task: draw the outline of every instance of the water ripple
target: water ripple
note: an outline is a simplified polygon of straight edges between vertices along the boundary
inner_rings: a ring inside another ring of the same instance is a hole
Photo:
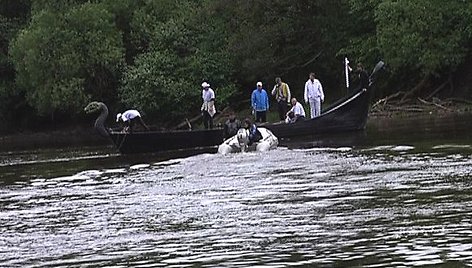
[[[246,267],[285,267],[290,266],[313,267],[371,267],[457,265],[471,265],[472,195],[471,185],[472,159],[470,155],[450,150],[452,146],[436,146],[433,153],[423,153],[413,147],[392,145],[358,150],[346,147],[299,150],[280,149],[263,154],[253,153],[225,155],[204,154],[162,162],[133,164],[128,167],[85,170],[72,175],[50,178],[36,178],[2,186],[0,192],[0,266],[5,267]]]

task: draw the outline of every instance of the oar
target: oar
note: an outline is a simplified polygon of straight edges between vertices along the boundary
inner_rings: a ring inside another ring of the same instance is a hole
[[[374,68],[370,76],[371,77],[372,77],[380,70],[384,67],[385,63],[383,61],[379,61]]]
[[[374,76],[379,72],[377,71],[379,71],[384,68],[385,64],[383,61],[379,61],[374,68],[370,76],[369,77],[369,86],[371,86],[372,85]]]

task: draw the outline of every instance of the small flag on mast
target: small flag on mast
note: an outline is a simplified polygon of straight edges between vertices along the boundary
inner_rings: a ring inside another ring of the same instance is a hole
[[[352,69],[349,65],[349,61],[347,57],[346,56],[344,60],[345,68],[345,74],[346,84],[346,88],[349,89],[349,72],[353,70]]]

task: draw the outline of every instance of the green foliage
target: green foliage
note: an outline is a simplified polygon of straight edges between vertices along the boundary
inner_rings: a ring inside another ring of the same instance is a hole
[[[347,26],[346,33],[349,37],[346,45],[338,51],[338,55],[343,56],[347,56],[357,62],[369,63],[373,64],[381,58],[381,53],[377,43],[375,15],[375,11],[377,7],[382,0],[348,0],[350,10],[346,14],[345,20],[347,21]]]
[[[0,120],[3,122],[0,127],[0,130],[6,130],[13,124],[21,124],[20,120],[26,120],[24,116],[20,118],[18,116],[22,114],[26,109],[23,99],[23,92],[16,87],[15,80],[15,71],[11,59],[8,54],[8,52],[11,40],[15,38],[19,30],[23,28],[29,17],[29,9],[30,5],[29,0],[0,0]]]
[[[245,83],[252,84],[263,77],[271,80],[277,75],[284,74],[311,59],[322,50],[321,32],[322,28],[318,21],[320,12],[316,1],[241,1],[224,2],[225,6],[229,5],[231,12],[228,16],[232,19],[229,27],[235,32],[230,37],[230,50],[235,56],[235,66]]]
[[[387,62],[395,69],[405,68],[412,71],[419,71],[424,75],[439,75],[445,72],[451,72],[461,63],[470,51],[470,26],[472,22],[472,11],[467,1],[455,0],[446,2],[439,0],[420,0],[416,1],[400,0],[385,0],[379,5],[375,16],[378,30],[377,39]]]
[[[157,32],[161,30],[163,26],[162,24],[166,22],[174,16],[176,16],[175,12],[179,9],[179,1],[167,0],[146,0],[137,7],[131,19],[130,24],[131,29],[130,34],[130,38],[135,48],[141,53],[146,52],[149,48],[150,43]]]
[[[171,54],[155,51],[156,52],[146,53],[137,58],[134,66],[129,67],[125,72],[123,79],[123,84],[120,89],[121,97],[128,106],[136,108],[158,119],[163,120],[172,116],[176,113],[180,115],[185,112],[189,100],[194,99],[198,96],[198,88],[186,79],[186,77],[178,77],[174,76],[174,70],[179,60]],[[193,93],[182,89],[192,87],[195,89]]]
[[[59,0],[61,1],[53,0],[30,0],[31,2],[31,9],[33,14],[40,13],[44,11],[48,11],[60,13],[62,11],[69,10],[69,9],[91,1],[89,0]],[[96,2],[98,1],[94,1],[92,2]]]
[[[281,0],[261,1],[249,1],[237,0],[235,1],[218,1],[221,12],[219,16],[226,16],[229,23],[228,27],[232,32],[229,38],[229,50],[234,60],[233,65],[238,76],[238,82],[248,89],[252,89],[255,82],[261,80],[271,87],[276,76],[282,76],[282,79],[289,83],[296,96],[302,96],[302,89],[309,73],[315,71],[327,89],[334,90],[342,80],[340,75],[342,68],[342,58],[335,56],[338,51],[347,44],[348,37],[345,33],[348,21],[344,19],[347,9],[346,0],[286,1]],[[250,95],[250,90],[246,90],[246,96]],[[328,98],[334,96],[330,94]]]
[[[415,86],[425,77],[435,77],[440,78],[454,72],[457,67],[465,61],[470,52],[470,47],[471,36],[470,32],[472,4],[468,1],[455,0],[446,2],[437,0],[408,1],[404,0],[349,0],[350,9],[349,16],[352,26],[346,33],[351,36],[349,45],[339,51],[339,55],[347,55],[356,61],[362,61],[365,65],[372,64],[381,59],[385,60],[390,68],[389,77],[382,78],[385,82],[383,87],[376,90],[380,97],[393,93],[399,90],[406,90]]]
[[[133,107],[152,117],[151,121],[178,121],[199,113],[201,102],[201,82],[208,81],[216,92],[218,111],[228,105],[247,100],[255,82],[261,80],[270,88],[274,77],[280,76],[291,85],[294,96],[300,97],[308,72],[315,71],[328,92],[328,101],[346,93],[340,86],[343,80],[342,63],[344,56],[348,56],[353,63],[361,61],[369,69],[381,58],[390,66],[391,72],[384,90],[377,90],[381,95],[400,88],[411,88],[424,77],[442,77],[451,74],[471,56],[472,34],[472,2],[461,0],[444,1],[438,0],[302,0],[296,1],[274,0],[119,0],[0,0],[0,113],[10,120],[6,112],[31,113],[29,106],[33,107],[42,115],[53,115],[58,112],[72,116],[81,112],[83,105],[92,99],[103,101],[113,108],[119,106]]]
[[[0,15],[7,18],[13,18],[21,20],[26,20],[24,19],[28,18],[31,5],[30,0],[0,0]]]
[[[10,59],[8,56],[8,49],[10,40],[15,36],[21,26],[21,22],[14,18],[8,18],[0,15],[0,74],[4,74],[12,72],[11,63]]]
[[[102,5],[87,3],[82,5],[75,6],[63,13],[45,10],[34,15],[31,24],[19,34],[11,48],[11,55],[17,71],[17,85],[26,91],[27,101],[42,114],[53,114],[57,111],[76,113],[92,98],[102,99],[113,92],[113,85],[109,85],[106,81],[112,81],[118,77],[123,61],[124,54],[121,35],[114,25],[113,16]]]
[[[29,16],[29,0],[0,0],[0,78],[7,80],[12,80],[14,71],[11,62],[11,60],[8,55],[9,44],[11,40],[15,37],[18,32],[24,25]]]
[[[138,108],[160,121],[167,121],[195,115],[200,112],[201,98],[201,81],[209,81],[216,93],[217,105],[225,105],[235,89],[230,80],[231,74],[230,58],[225,50],[226,31],[223,27],[224,23],[212,14],[206,14],[201,6],[187,1],[181,1],[177,10],[174,1],[159,1],[162,5],[156,6],[156,2],[150,1],[137,11],[132,24],[132,33],[136,35],[134,39],[140,48],[144,52],[137,57],[133,65],[128,67],[124,74],[120,94],[122,101],[129,106]],[[205,17],[204,21],[200,17]]]

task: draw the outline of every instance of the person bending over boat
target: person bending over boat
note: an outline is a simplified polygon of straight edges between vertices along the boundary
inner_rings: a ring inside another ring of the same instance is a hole
[[[301,103],[298,102],[296,98],[292,98],[291,102],[292,106],[292,107],[289,112],[287,112],[285,121],[287,122],[285,123],[294,123],[300,120],[304,120],[305,118],[305,113],[304,108]]]
[[[309,104],[310,106],[310,112],[311,118],[318,117],[321,113],[321,104],[324,100],[324,94],[322,86],[319,80],[315,78],[315,73],[311,73],[310,72],[308,81],[305,84],[304,97],[305,103]]]
[[[224,139],[227,139],[237,134],[238,130],[242,127],[241,124],[240,120],[237,119],[235,113],[233,112],[231,112],[228,119],[227,120],[224,125]]]
[[[246,118],[244,124],[245,122],[245,130],[246,128],[249,132],[249,141],[248,146],[252,145],[253,143],[258,141],[262,139],[262,135],[255,124],[248,118]]]
[[[138,123],[147,130],[149,130],[149,128],[144,122],[141,117],[140,113],[136,110],[128,110],[123,113],[118,113],[116,117],[116,121],[117,123],[121,121],[125,124],[125,126],[123,130],[126,132],[132,133],[136,122]]]
[[[214,102],[215,102],[215,95],[214,91],[210,88],[210,84],[206,83],[208,82],[203,82],[201,86],[202,86],[203,90],[202,91],[202,95],[203,103],[201,109],[205,129],[212,129],[213,127],[213,117],[216,113],[216,110]]]

